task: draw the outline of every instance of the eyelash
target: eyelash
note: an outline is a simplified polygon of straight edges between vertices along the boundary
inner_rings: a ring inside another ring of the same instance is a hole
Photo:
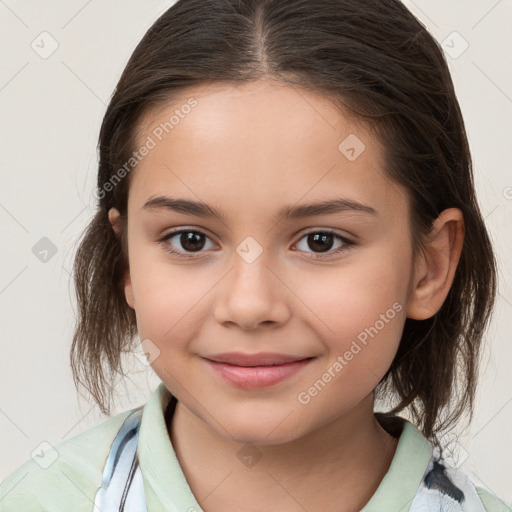
[[[299,240],[299,241],[311,234],[325,234],[333,236],[337,240],[341,241],[344,245],[333,252],[321,253],[311,253],[317,255],[312,258],[315,259],[326,259],[346,251],[357,244],[355,242],[340,235],[333,231],[327,229],[325,230],[311,231],[304,234]],[[203,235],[209,238],[206,234],[200,231],[191,229],[181,229],[170,232],[158,241],[163,247],[166,252],[184,258],[191,258],[203,251],[199,251],[195,253],[186,253],[173,249],[169,244],[169,240],[179,234],[186,233],[193,233]],[[324,256],[324,254],[328,254],[328,256]]]

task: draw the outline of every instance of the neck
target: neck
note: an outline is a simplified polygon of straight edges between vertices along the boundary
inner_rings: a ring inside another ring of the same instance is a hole
[[[257,510],[299,510],[346,511],[361,510],[374,493],[388,470],[396,449],[398,441],[383,429],[373,414],[373,395],[369,395],[347,414],[297,439],[279,445],[246,445],[221,436],[179,402],[168,428],[170,438],[187,481],[199,504],[207,512],[238,510],[252,510],[247,504],[255,504]]]

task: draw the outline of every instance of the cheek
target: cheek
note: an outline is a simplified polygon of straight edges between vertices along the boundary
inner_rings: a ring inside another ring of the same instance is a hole
[[[343,373],[351,376],[351,380],[357,381],[359,376],[364,379],[365,375],[373,379],[378,375],[377,382],[389,367],[398,348],[406,315],[405,303],[408,283],[405,277],[407,269],[407,261],[397,260],[398,255],[390,250],[383,250],[379,252],[374,251],[368,257],[357,259],[343,267],[322,272],[316,271],[310,275],[303,275],[293,283],[298,296],[308,298],[303,302],[307,307],[300,306],[310,325],[321,337],[332,361],[341,355],[347,363]]]
[[[135,308],[140,338],[154,339],[160,343],[164,343],[168,340],[173,340],[173,343],[179,344],[182,333],[192,333],[196,330],[198,323],[198,315],[203,314],[202,303],[216,281],[206,269],[202,271],[195,266],[179,265],[168,263],[156,248],[138,253],[135,250],[130,263],[130,274],[135,302]]]
[[[288,280],[292,289],[305,305],[304,314],[319,324],[324,324],[325,332],[331,335],[356,335],[355,330],[371,326],[397,302],[403,307],[407,292],[408,282],[406,278],[408,263],[390,252],[368,251],[364,258],[354,259],[336,268],[320,269],[314,268]]]
[[[138,330],[140,340],[151,340],[145,342],[149,348],[150,355],[154,354],[150,362],[152,369],[176,396],[180,396],[182,388],[190,385],[190,341],[198,337],[201,324],[212,309],[206,309],[205,297],[213,285],[207,277],[200,278],[185,266],[173,266],[160,262],[153,261],[152,265],[142,264],[134,264],[131,270]]]

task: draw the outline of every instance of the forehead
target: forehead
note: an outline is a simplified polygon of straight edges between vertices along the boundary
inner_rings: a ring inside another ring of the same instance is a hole
[[[396,203],[404,198],[404,190],[388,178],[383,169],[383,152],[379,143],[362,123],[347,115],[325,95],[282,83],[262,81],[241,84],[214,84],[186,89],[178,97],[147,112],[138,129],[137,148],[150,139],[153,147],[135,168],[130,194],[139,203],[152,194],[178,193],[200,197],[206,193],[212,201],[223,204],[229,196],[230,202],[225,209],[237,202],[251,201],[269,209],[271,202],[291,204],[303,199],[317,200],[336,193],[376,203]]]
[[[175,136],[187,131],[187,126],[192,130],[201,130],[202,143],[206,142],[207,130],[213,136],[236,135],[252,134],[254,141],[265,141],[268,147],[269,137],[265,140],[265,133],[280,131],[280,138],[274,142],[282,144],[288,140],[298,143],[302,140],[309,140],[312,144],[324,137],[326,132],[335,132],[346,129],[359,132],[362,136],[367,137],[366,128],[361,121],[344,109],[336,105],[327,95],[297,86],[271,80],[261,80],[242,84],[220,83],[187,88],[171,101],[161,104],[146,112],[138,128],[139,139],[159,126],[159,123],[169,121],[176,114],[171,122],[172,127],[169,131]],[[196,104],[191,109],[189,106],[192,100]],[[164,130],[163,136],[171,134]],[[329,137],[325,142],[331,142]]]

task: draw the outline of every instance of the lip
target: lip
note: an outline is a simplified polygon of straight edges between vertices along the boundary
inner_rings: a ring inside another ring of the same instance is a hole
[[[246,389],[254,389],[266,387],[274,385],[288,378],[297,373],[312,361],[315,357],[305,357],[271,353],[248,354],[238,353],[225,353],[210,356],[203,358],[209,367],[219,376],[230,383],[238,387]]]
[[[209,360],[222,363],[227,363],[232,365],[248,367],[253,366],[260,366],[277,365],[294,362],[306,359],[311,356],[296,356],[284,354],[265,352],[250,354],[239,352],[232,352],[228,353],[222,353],[205,356],[204,357]]]

